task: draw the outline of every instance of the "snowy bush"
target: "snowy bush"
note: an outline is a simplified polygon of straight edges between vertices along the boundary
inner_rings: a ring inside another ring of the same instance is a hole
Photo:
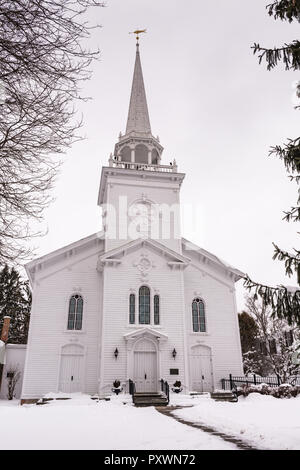
[[[289,384],[282,384],[277,387],[272,387],[263,383],[258,385],[248,384],[244,384],[240,387],[237,388],[237,392],[238,396],[242,396],[247,397],[251,393],[259,393],[259,394],[272,396],[276,398],[288,398],[295,397],[300,394],[300,386],[293,386]]]

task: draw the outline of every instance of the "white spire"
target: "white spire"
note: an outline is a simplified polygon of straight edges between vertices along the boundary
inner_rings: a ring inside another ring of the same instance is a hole
[[[134,132],[146,134],[151,134],[151,129],[148,110],[143,78],[142,70],[139,51],[139,45],[137,42],[136,49],[136,57],[134,71],[131,94],[126,130],[126,134],[129,134],[130,132]]]

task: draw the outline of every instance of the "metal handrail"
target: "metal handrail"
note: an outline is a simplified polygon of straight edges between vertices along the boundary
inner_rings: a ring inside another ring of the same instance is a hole
[[[134,396],[136,389],[135,384],[130,378],[129,380],[129,393],[133,398]]]
[[[161,391],[166,395],[167,399],[167,404],[169,404],[169,386],[168,382],[163,379],[160,380],[161,384]]]

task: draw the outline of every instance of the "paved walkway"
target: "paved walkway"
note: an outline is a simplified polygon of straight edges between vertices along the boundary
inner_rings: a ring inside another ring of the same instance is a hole
[[[187,407],[192,407],[190,406],[168,406],[166,407],[156,407],[156,410],[161,413],[176,420],[182,424],[195,428],[199,429],[210,434],[221,438],[225,441],[236,445],[239,450],[259,450],[250,444],[229,434],[224,433],[217,430],[205,424],[188,421],[175,415],[173,412]]]

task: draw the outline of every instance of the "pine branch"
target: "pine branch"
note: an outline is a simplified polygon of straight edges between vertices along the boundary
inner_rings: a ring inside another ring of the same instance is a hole
[[[262,48],[259,44],[254,43],[254,46],[252,46],[253,52],[255,54],[259,53],[259,63],[261,64],[264,58],[266,61],[268,70],[275,68],[279,62],[283,61],[286,70],[300,70],[300,41],[296,40],[289,44],[285,44],[284,47],[270,49],[266,48]]]
[[[299,21],[300,17],[300,0],[277,0],[271,4],[267,5],[268,13],[269,15],[274,17],[275,20],[279,19],[285,21],[291,22],[295,19]]]
[[[251,280],[247,274],[244,278],[244,287],[249,291],[254,291],[254,300],[257,300],[259,296],[265,305],[272,307],[272,316],[281,319],[286,319],[289,325],[297,324],[300,327],[300,288],[291,289],[281,285],[277,287],[272,287],[257,283]]]
[[[296,173],[296,176],[299,177],[300,169],[300,137],[294,139],[288,139],[287,143],[285,143],[283,147],[279,145],[271,147],[269,154],[269,156],[274,155],[278,156],[279,158],[283,160],[285,166],[287,171],[292,174]]]
[[[299,222],[300,220],[300,206],[296,206],[298,207],[292,207],[290,211],[286,212],[284,212],[285,216],[283,218],[284,221],[291,222],[289,221]]]
[[[286,273],[289,277],[293,275],[293,274],[297,274],[297,281],[300,286],[300,251],[294,249],[295,253],[295,255],[293,255],[287,252],[282,250],[274,243],[273,244],[273,245],[275,249],[273,257],[274,260],[278,259],[280,261],[284,261],[285,263],[285,267]]]

